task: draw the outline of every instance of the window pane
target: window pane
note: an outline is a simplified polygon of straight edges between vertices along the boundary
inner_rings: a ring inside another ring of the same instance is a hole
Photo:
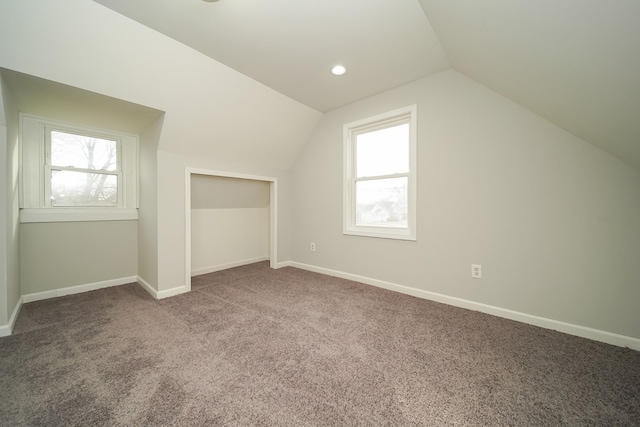
[[[66,167],[72,167],[97,170],[117,171],[117,145],[116,141],[97,138],[55,131],[51,131],[51,165]]]
[[[397,173],[409,173],[409,123],[357,135],[356,144],[356,159],[357,157],[356,174],[357,177],[369,177],[383,175],[389,175]]]
[[[408,210],[408,177],[401,177],[401,178],[361,181],[356,181],[356,226],[377,226],[407,228],[408,224],[407,216]]]
[[[58,207],[88,206],[95,207],[97,206],[118,207],[118,176],[113,174],[99,174],[69,171],[61,171],[51,170],[51,205]]]

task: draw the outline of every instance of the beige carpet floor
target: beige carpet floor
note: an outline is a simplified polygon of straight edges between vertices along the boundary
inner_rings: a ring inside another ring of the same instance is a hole
[[[192,292],[156,302],[137,283],[23,305],[14,335],[0,339],[0,425],[7,426],[248,426],[640,426],[640,352],[599,343],[471,311],[456,308],[352,282],[292,268],[270,270],[266,262],[195,277]]]

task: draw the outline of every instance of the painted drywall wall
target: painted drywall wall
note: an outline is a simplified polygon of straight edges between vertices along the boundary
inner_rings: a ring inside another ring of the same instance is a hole
[[[58,121],[77,123],[87,126],[101,129],[116,130],[120,132],[138,135],[163,115],[162,111],[70,86],[7,69],[0,69],[0,73],[7,87],[13,96],[14,106],[17,111]]]
[[[218,170],[258,175],[265,173],[278,177],[282,197],[277,206],[285,215],[279,215],[279,222],[287,218],[288,188],[288,169],[320,119],[321,114],[167,37],[93,2],[82,0],[25,0],[0,3],[0,67],[31,75],[153,108],[166,112],[158,145],[157,180],[155,188],[157,192],[157,285],[160,290],[183,286],[185,279],[185,214],[184,167],[189,166],[211,167]],[[289,221],[278,232],[278,252],[285,260],[289,255],[287,228]],[[151,273],[143,273],[152,281]],[[141,194],[148,190],[140,187]]]
[[[150,287],[157,290],[158,276],[158,259],[157,238],[158,234],[157,221],[157,148],[162,130],[164,115],[140,134],[139,171],[139,190],[138,226],[138,277]]]
[[[19,117],[12,92],[8,90],[5,102],[7,122],[7,188],[6,192],[7,200],[7,230],[6,234],[7,242],[7,297],[9,321],[15,321],[11,316],[15,315],[15,310],[21,296],[20,275],[19,230],[19,188],[18,184],[19,170],[19,146],[18,142],[19,126]]]
[[[226,267],[240,265],[269,258],[269,207],[259,208],[198,209],[191,209],[191,276],[209,273]]]
[[[640,287],[636,272],[640,261],[640,172],[453,70],[447,71],[326,114],[292,170],[293,204],[292,260],[302,263],[357,275],[629,337],[640,338]],[[413,104],[418,104],[418,241],[410,242],[342,235],[342,124]],[[471,263],[483,266],[483,279],[470,278]],[[309,252],[309,242],[316,242],[316,252]]]
[[[83,0],[25,0],[0,3],[0,66],[167,112],[159,147],[163,151],[193,155],[210,156],[231,162],[288,169],[322,114],[279,93],[184,45],[94,2]]]
[[[14,112],[13,140],[17,141],[18,119],[17,111],[85,126],[90,126],[128,133],[138,133],[155,121],[162,123],[162,112],[149,108],[91,92],[7,70],[0,70],[4,82],[13,95],[14,107],[10,111]],[[25,278],[25,290],[52,291],[55,282],[62,288],[78,285],[84,285],[132,276],[120,276],[119,269],[115,268],[113,274],[105,279],[105,272],[99,272],[94,276],[83,274],[89,282],[83,283],[66,283],[63,278],[72,277],[67,270],[70,264],[60,264],[50,263],[47,273],[53,278],[44,288],[38,284],[42,278],[29,273]],[[133,248],[130,244],[131,234],[128,228],[114,227],[108,222],[97,222],[91,225],[94,234],[114,233],[112,250],[116,250],[117,241],[121,241],[123,253],[127,253]],[[147,167],[149,163],[155,162],[155,152],[158,144],[159,132],[145,132],[145,138],[141,138],[141,151],[146,157],[139,161]],[[55,248],[58,244],[56,233],[43,233],[36,235],[31,235],[29,243],[32,247]],[[71,240],[82,235],[86,229],[86,224],[74,225],[68,222],[64,227]],[[23,265],[32,267],[42,264],[43,260],[39,258],[31,259],[32,251],[23,251]],[[15,174],[17,178],[18,158],[16,144],[12,153],[16,167]],[[16,235],[14,241],[14,252],[19,253],[19,240]],[[15,198],[15,218],[18,218],[17,192]],[[71,250],[69,256],[73,258],[77,255]],[[19,289],[15,297],[21,296]],[[52,224],[50,227],[60,228]],[[15,178],[12,183],[17,184]]]
[[[0,180],[0,228],[0,240],[3,244],[0,252],[0,327],[8,332],[11,328],[11,323],[15,321],[16,310],[20,301],[21,294],[20,283],[19,232],[19,222],[18,163],[18,112],[15,101],[2,76],[0,77],[0,169],[4,172]]]
[[[186,209],[182,201],[186,199],[185,168],[191,168],[216,172],[224,172],[263,178],[275,179],[277,183],[277,198],[275,205],[277,212],[277,250],[275,256],[276,261],[285,261],[289,259],[289,229],[291,224],[290,209],[291,199],[289,181],[289,172],[264,166],[260,168],[237,164],[232,164],[212,158],[185,156],[158,150],[158,171],[163,170],[158,175],[158,210],[158,248],[159,291],[165,291],[184,286],[187,275],[186,270]],[[272,252],[269,256],[274,257]]]
[[[263,208],[269,206],[269,182],[221,176],[212,176],[197,174],[191,174],[191,205],[192,209],[217,209],[240,208]]]
[[[92,221],[88,222],[26,223],[21,224],[20,240],[22,293],[26,295],[69,287],[96,283],[137,276],[138,244],[137,221]]]
[[[227,266],[239,265],[258,260],[269,259],[269,224],[270,183],[265,181],[191,174],[191,276],[219,270]]]
[[[0,176],[0,202],[0,242],[3,242],[0,246],[0,327],[6,326],[8,322],[9,303],[7,297],[7,284],[8,280],[7,263],[7,246],[4,242],[8,242],[6,234],[7,228],[7,199],[6,195],[7,191],[7,180],[6,173],[2,173]],[[4,125],[0,125],[0,170],[7,171],[7,127]]]

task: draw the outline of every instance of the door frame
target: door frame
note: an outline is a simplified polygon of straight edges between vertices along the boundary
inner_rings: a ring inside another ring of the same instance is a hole
[[[270,268],[274,269],[277,268],[277,215],[278,187],[277,178],[273,177],[259,176],[247,174],[220,171],[186,167],[185,170],[185,256],[185,286],[188,292],[191,290],[191,224],[191,177],[193,174],[243,179],[268,182],[270,183],[269,217],[269,250]]]

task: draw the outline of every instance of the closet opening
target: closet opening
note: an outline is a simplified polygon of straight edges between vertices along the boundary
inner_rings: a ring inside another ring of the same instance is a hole
[[[187,168],[185,178],[186,235],[185,286],[191,291],[191,277],[239,266],[268,260],[271,268],[276,268],[277,262],[277,178],[266,177],[207,170]]]

